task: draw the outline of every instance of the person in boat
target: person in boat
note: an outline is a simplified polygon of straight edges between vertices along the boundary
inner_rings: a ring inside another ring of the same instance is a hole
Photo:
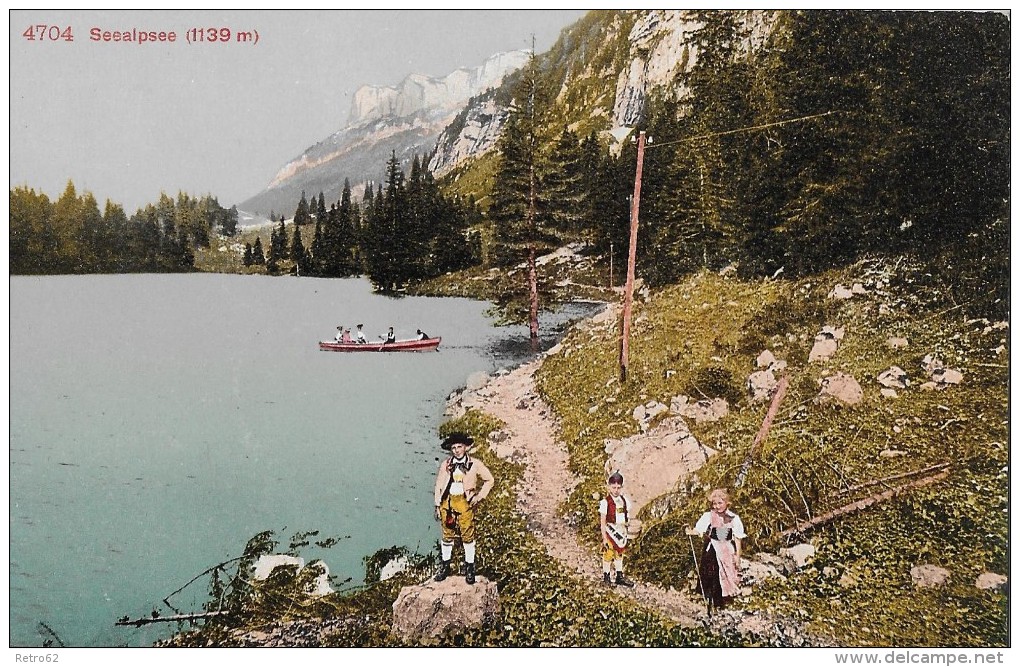
[[[628,537],[627,523],[631,504],[630,500],[622,494],[623,478],[621,472],[615,472],[607,479],[607,493],[599,502],[600,529],[603,547],[602,569],[603,573],[603,584],[609,586],[616,585],[632,588],[636,585],[623,574],[623,560]],[[611,570],[614,565],[616,574],[615,581],[611,578]]]
[[[336,342],[344,342],[343,340],[344,334],[344,330],[342,325],[338,325],[335,337]]]
[[[353,342],[351,337],[351,333],[349,328],[345,328],[343,331],[342,337],[340,342],[349,344]]]
[[[388,328],[388,331],[385,337],[384,343],[387,344],[395,343],[396,340],[393,327],[392,326]]]
[[[475,540],[474,511],[478,504],[486,497],[493,487],[494,479],[488,468],[480,461],[469,456],[468,452],[473,445],[473,439],[465,433],[456,432],[449,435],[439,446],[452,454],[440,464],[434,489],[435,515],[442,527],[441,552],[441,563],[435,579],[438,583],[449,577],[454,542],[459,533],[464,552],[464,575],[466,584],[475,584]]]
[[[417,329],[417,339],[420,340],[425,340],[429,338],[429,336],[424,332],[420,329]]]
[[[726,489],[716,488],[707,495],[711,509],[703,514],[693,528],[688,528],[685,532],[689,535],[704,536],[704,548],[700,559],[699,578],[699,589],[709,603],[720,609],[726,606],[740,590],[740,562],[741,542],[746,536],[743,524],[740,518],[730,510],[730,497]]]
[[[358,324],[356,334],[356,343],[363,344],[367,343],[367,338],[363,331],[363,324]]]

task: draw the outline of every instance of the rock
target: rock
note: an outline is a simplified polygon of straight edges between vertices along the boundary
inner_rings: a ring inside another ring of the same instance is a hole
[[[951,572],[944,568],[930,564],[924,564],[911,568],[910,573],[912,582],[916,588],[930,588],[942,586],[946,584],[950,576]]]
[[[697,424],[715,422],[729,414],[729,406],[727,400],[720,398],[698,401],[697,403],[685,405],[678,413],[683,417],[694,419]]]
[[[808,543],[802,543],[789,548],[784,548],[779,550],[780,557],[787,557],[793,560],[798,569],[802,568],[813,559],[816,552],[815,547]]]
[[[788,575],[793,573],[797,570],[797,565],[794,559],[787,555],[779,555],[766,552],[761,552],[754,555],[753,559],[759,562],[770,566],[776,569],[781,575]]]
[[[398,574],[405,571],[409,566],[409,562],[406,556],[400,556],[387,562],[380,570],[380,581],[385,581],[392,578]]]
[[[747,615],[741,619],[737,626],[738,632],[743,635],[765,636],[773,630],[774,623],[768,619],[760,615]]]
[[[859,582],[858,578],[849,570],[842,574],[837,583],[841,588],[852,588],[857,586]]]
[[[825,325],[820,332],[816,335],[815,340],[828,339],[833,339],[841,342],[845,334],[845,329],[841,327],[834,327],[830,325]]]
[[[420,585],[404,587],[393,604],[393,616],[392,631],[405,642],[422,637],[438,637],[449,631],[457,631],[490,625],[499,618],[500,608],[497,584],[482,576],[477,577],[475,585],[467,585],[462,576],[454,575],[442,582],[428,581]]]
[[[671,413],[679,415],[685,409],[689,402],[689,397],[685,395],[676,395],[671,400],[669,409]]]
[[[900,450],[887,449],[883,449],[879,454],[880,457],[885,458],[895,458],[908,455],[906,454],[908,453]]]
[[[863,399],[863,391],[856,379],[850,375],[838,372],[832,376],[824,378],[820,381],[821,388],[819,395],[815,400],[821,405],[835,400],[848,405],[855,405]]]
[[[884,387],[895,389],[904,389],[909,386],[910,382],[906,372],[898,366],[893,366],[878,375],[877,380]]]
[[[828,297],[831,299],[843,300],[850,299],[853,295],[852,291],[841,284],[838,284],[829,292]]]
[[[656,401],[648,401],[647,404],[636,406],[632,413],[632,417],[637,421],[642,432],[647,430],[651,422],[656,416],[669,411],[669,408],[663,404]]]
[[[880,393],[883,397],[890,398],[898,398],[898,393],[894,389],[888,388],[881,388]]]
[[[975,582],[976,587],[983,590],[988,590],[1005,591],[1008,580],[1007,577],[996,573],[988,572],[982,572],[977,578]]]
[[[753,561],[741,560],[741,581],[746,584],[751,585],[756,585],[761,583],[770,578],[784,578],[778,569],[772,565],[760,562]]]
[[[335,592],[332,588],[329,582],[329,569],[325,562],[321,561],[314,561],[307,566],[307,569],[319,572],[310,584],[306,589],[306,592],[313,596],[324,596]]]
[[[545,352],[547,356],[552,356],[557,354],[562,351],[563,348],[562,343],[558,343]]]
[[[266,554],[259,557],[254,565],[253,578],[257,580],[266,580],[277,567],[294,566],[298,573],[304,566],[304,559],[302,558],[283,554]]]
[[[632,436],[622,440],[606,439],[604,444],[607,455],[605,472],[609,474],[617,470],[621,471],[625,478],[624,493],[628,495],[633,505],[629,510],[630,516],[637,516],[640,510],[652,500],[674,489],[679,481],[686,479],[688,475],[702,466],[715,451],[701,444],[691,432],[684,419],[678,416],[669,416],[644,433]]]
[[[924,390],[929,391],[934,391],[940,389],[939,385],[937,383],[929,381],[922,384],[919,387]]]
[[[927,354],[921,361],[921,366],[926,374],[931,375],[936,370],[945,367],[941,360],[931,354]]]
[[[851,290],[852,294],[857,295],[866,295],[867,291],[864,287],[862,283],[857,282],[853,284]]]
[[[254,566],[252,578],[256,580],[267,580],[278,567],[293,567],[295,576],[305,568],[304,559],[284,554],[266,554],[259,557]],[[317,560],[309,564],[308,568],[319,572],[306,588],[306,592],[311,595],[318,596],[326,595],[334,592],[329,583],[329,568],[324,562]]]
[[[887,346],[893,349],[900,349],[908,347],[908,340],[903,337],[891,337],[886,340]]]
[[[837,350],[838,344],[835,339],[825,338],[820,340],[816,340],[809,354],[808,362],[828,361]]]
[[[751,402],[759,402],[769,400],[772,392],[778,384],[774,374],[771,370],[763,370],[752,373],[748,378],[746,383],[746,387],[750,395]]]
[[[932,373],[932,380],[943,385],[951,385],[960,384],[963,379],[963,374],[959,371],[955,369],[944,368],[942,369],[938,369]]]
[[[769,368],[776,360],[776,358],[770,350],[765,350],[756,357],[756,366],[759,368]]]

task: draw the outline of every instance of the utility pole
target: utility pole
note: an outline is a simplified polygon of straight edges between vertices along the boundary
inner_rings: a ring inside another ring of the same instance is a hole
[[[631,205],[631,215],[628,266],[624,296],[622,330],[620,354],[620,376],[621,382],[625,382],[627,378],[631,316],[631,308],[635,275],[636,250],[643,160],[646,139],[644,131],[640,131],[638,136],[637,161],[633,199]]]

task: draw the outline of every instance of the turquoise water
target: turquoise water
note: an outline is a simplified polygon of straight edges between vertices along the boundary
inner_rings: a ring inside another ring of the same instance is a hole
[[[424,552],[432,549],[438,536],[431,515],[431,485],[440,454],[436,434],[448,394],[474,372],[512,365],[528,352],[524,327],[494,328],[484,314],[487,304],[463,299],[390,298],[373,295],[366,281],[211,275],[142,275],[11,278],[10,409],[10,645],[41,646],[52,630],[66,646],[147,645],[170,629],[156,625],[139,629],[114,627],[116,618],[168,612],[161,599],[210,566],[239,555],[249,537],[273,529],[285,547],[291,534],[312,530],[342,539],[333,549],[302,552],[306,558],[321,557],[339,579],[363,577],[363,556],[399,544]],[[337,324],[352,326],[361,321],[372,338],[394,325],[398,338],[411,338],[417,327],[444,338],[439,353],[349,354],[318,351],[316,341],[331,338]],[[171,600],[182,611],[195,610],[207,591],[200,582]]]

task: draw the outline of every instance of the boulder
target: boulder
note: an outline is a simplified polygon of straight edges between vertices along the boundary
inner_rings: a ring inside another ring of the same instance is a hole
[[[908,347],[908,340],[903,337],[891,337],[886,340],[887,346],[893,349],[900,349]]]
[[[409,566],[409,562],[406,556],[399,556],[386,563],[380,570],[380,581],[385,581],[390,579],[402,572],[406,571]]]
[[[809,354],[809,362],[827,361],[834,355],[838,347],[838,342],[834,339],[828,338],[816,339]]]
[[[746,386],[752,402],[760,402],[769,400],[773,391],[778,383],[772,370],[763,370],[752,373],[747,379]]]
[[[765,350],[756,357],[756,367],[761,368],[769,368],[776,360],[776,358],[770,350]]]
[[[640,510],[652,500],[674,489],[677,483],[702,466],[715,451],[702,445],[690,431],[685,421],[677,416],[670,416],[660,422],[646,433],[632,436],[622,440],[608,439],[604,441],[607,457],[605,469],[607,475],[619,469],[625,477],[624,491],[634,506],[628,510],[631,516],[637,516]]]
[[[798,569],[802,568],[811,561],[814,557],[816,550],[814,546],[808,543],[803,543],[787,548],[783,548],[779,550],[779,556],[791,559],[795,564]]]
[[[851,289],[846,287],[841,284],[838,284],[829,292],[828,297],[832,299],[843,300],[849,299],[854,295]]]
[[[1007,577],[996,573],[988,572],[982,572],[977,578],[975,582],[976,587],[983,590],[992,590],[1001,591],[1005,590],[1008,581]]]
[[[894,389],[888,388],[883,388],[879,391],[881,395],[886,398],[898,398],[898,393]]]
[[[917,588],[930,588],[943,586],[947,583],[951,573],[949,570],[932,564],[924,564],[911,568],[910,574],[913,585]]]
[[[821,387],[819,395],[816,399],[816,403],[825,404],[834,400],[844,404],[851,405],[859,403],[863,397],[863,391],[857,380],[850,375],[840,372],[822,379],[820,383]]]
[[[474,585],[468,585],[461,576],[454,575],[440,583],[431,579],[420,585],[403,587],[393,605],[393,616],[392,631],[403,640],[409,642],[422,637],[438,637],[447,632],[490,625],[498,620],[500,613],[499,597],[497,584],[479,575]]]
[[[904,389],[909,386],[910,382],[906,372],[898,366],[892,366],[878,375],[877,379],[879,383],[884,387],[892,389]]]
[[[721,398],[701,400],[693,404],[686,404],[680,409],[679,414],[683,417],[693,419],[697,424],[715,422],[729,414],[729,406],[727,401]]]
[[[254,566],[252,576],[254,580],[267,580],[278,567],[293,567],[295,575],[305,569],[304,559],[284,554],[266,554],[259,557]],[[306,567],[317,573],[305,590],[309,595],[322,596],[335,592],[329,584],[329,568],[323,561],[315,560]]]
[[[797,564],[795,560],[787,555],[779,555],[766,552],[761,552],[754,555],[753,559],[763,564],[768,565],[776,569],[779,574],[786,575],[794,573],[797,568]]]
[[[747,585],[756,585],[761,583],[770,578],[784,578],[780,571],[773,565],[755,561],[750,561],[743,559],[741,561],[741,582]]]
[[[254,566],[254,570],[252,575],[255,580],[266,580],[277,567],[293,566],[297,572],[304,568],[304,559],[299,557],[292,556],[284,554],[264,554],[258,558]]]

